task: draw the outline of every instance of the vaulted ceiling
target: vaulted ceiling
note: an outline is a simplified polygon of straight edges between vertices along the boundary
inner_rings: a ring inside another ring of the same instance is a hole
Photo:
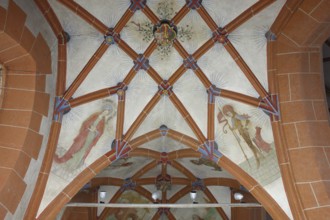
[[[56,101],[54,109],[54,120],[62,123],[61,129],[51,134],[57,141],[56,153],[39,213],[69,184],[105,155],[112,163],[91,180],[89,187],[100,187],[108,192],[107,202],[117,202],[126,191],[133,190],[150,201],[152,192],[158,188],[162,189],[162,203],[187,202],[186,194],[192,189],[199,189],[206,202],[230,202],[230,189],[242,188],[236,179],[239,172],[252,177],[284,210],[289,210],[277,161],[271,122],[278,119],[277,96],[270,93],[267,66],[267,41],[273,37],[269,30],[285,1],[263,0],[232,1],[216,0],[169,0],[124,0],[100,0],[96,3],[88,0],[50,0],[49,2],[66,34],[67,47],[65,59],[66,76],[58,76]],[[230,215],[230,209],[218,209],[219,217],[225,219]],[[166,212],[169,218],[186,215],[177,210]],[[105,218],[114,213],[111,209],[103,211],[99,209],[98,214]],[[147,213],[151,217],[158,213]]]

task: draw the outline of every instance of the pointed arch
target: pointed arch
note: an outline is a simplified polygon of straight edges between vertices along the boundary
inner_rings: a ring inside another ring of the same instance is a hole
[[[103,156],[88,167],[73,180],[63,191],[59,193],[56,197],[45,209],[40,215],[37,219],[45,219],[55,217],[56,215],[65,204],[69,202],[72,197],[89,181],[101,170],[111,164],[111,158],[115,158],[115,151],[111,151],[106,154],[108,156]],[[223,156],[218,159],[218,165],[234,176],[245,188],[249,190],[252,195],[262,204],[270,215],[277,219],[288,219],[287,215],[284,212],[280,207],[268,193],[249,175],[237,165],[229,159]],[[181,140],[188,146],[195,150],[197,150],[195,145],[198,141],[188,136],[176,131],[169,129],[167,136],[175,140]],[[130,142],[136,142],[136,140],[140,140],[146,135],[141,135]],[[133,148],[138,148],[141,144],[136,144]],[[139,142],[142,144],[145,142]],[[154,133],[156,130],[151,132]]]

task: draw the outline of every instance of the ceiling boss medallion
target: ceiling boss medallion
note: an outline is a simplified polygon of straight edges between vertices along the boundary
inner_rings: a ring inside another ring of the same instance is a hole
[[[154,38],[157,43],[157,50],[160,55],[161,60],[171,55],[172,50],[174,41],[177,40],[181,42],[186,42],[190,41],[194,38],[194,34],[192,24],[182,24],[175,26],[171,21],[178,12],[174,10],[178,7],[176,1],[172,0],[161,0],[157,5],[157,7],[155,11],[160,20],[158,24],[154,25],[151,21],[147,20],[143,21],[143,20],[134,19],[128,23],[127,27],[130,27],[133,32],[138,33],[137,38],[145,42],[150,43]]]
[[[159,25],[155,25],[153,32],[154,37],[159,47],[165,47],[172,46],[173,43],[177,36],[177,30],[176,26],[172,24],[167,20],[163,20]]]

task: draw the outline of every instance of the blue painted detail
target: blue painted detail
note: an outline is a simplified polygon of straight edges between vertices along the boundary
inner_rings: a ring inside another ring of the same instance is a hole
[[[120,141],[119,140],[115,140],[115,147],[116,153],[116,157],[119,158],[120,152],[119,153],[120,148],[119,150],[120,146]]]
[[[277,40],[277,37],[275,33],[274,33],[270,30],[268,30],[265,34],[265,36],[268,42],[269,41],[273,41]]]
[[[137,184],[130,178],[126,178],[124,181],[124,183],[120,190],[122,191],[129,190],[134,190]]]
[[[207,150],[206,152],[203,148],[199,147],[201,148],[198,148],[198,150],[202,155],[202,156],[207,158],[209,156],[207,152]]]
[[[146,0],[131,0],[131,4],[129,8],[131,11],[135,12],[137,10],[141,10],[145,8],[146,4]]]
[[[69,42],[71,38],[69,34],[67,32],[63,31],[61,34],[62,40],[66,43],[68,43]]]
[[[211,87],[207,89],[208,97],[208,102],[212,104],[215,102],[215,96],[220,96],[221,92],[221,89],[218,88],[214,85],[211,86]]]
[[[278,106],[279,106],[279,100],[277,95],[271,95],[272,102],[273,101],[275,101],[276,105],[275,107],[274,105],[274,107],[276,114],[275,115],[279,117],[280,115],[280,110]]]
[[[272,96],[268,96],[264,98],[263,99],[263,103],[267,104],[271,109],[272,110],[270,110],[263,108],[260,107],[260,103],[259,105],[260,109],[266,114],[269,116],[272,116],[273,114],[274,118],[273,119],[277,121],[280,119],[280,113],[278,108],[279,104],[278,96],[276,95],[270,95]],[[275,105],[274,107],[273,101],[275,101]]]
[[[70,106],[69,102],[61,97],[57,96],[56,98],[55,96],[54,110],[53,117],[53,121],[60,122],[61,124],[63,116],[63,115],[67,113],[71,110],[71,106]]]
[[[89,182],[85,184],[82,188],[83,189],[88,189],[92,187],[91,184],[91,182]]]
[[[219,160],[219,158],[217,157],[212,157],[211,160],[217,164],[218,164]]]
[[[68,112],[69,110],[70,112],[71,107],[68,101],[64,99],[61,97],[57,96],[56,98],[55,96],[55,106],[54,108],[56,112],[63,112],[64,114]]]
[[[111,144],[111,150],[116,150],[116,139],[114,139]]]
[[[210,160],[218,164],[218,163],[220,159],[223,155],[218,151],[218,146],[216,142],[214,142],[214,145],[209,144],[209,140],[208,142],[205,142],[203,146],[208,150],[204,150],[203,148],[199,148],[198,151],[202,154],[202,158],[204,158],[208,160]],[[211,156],[212,149],[211,151],[211,146],[214,146],[213,153]]]
[[[216,87],[217,86],[213,85],[209,88],[209,92],[216,96],[219,96],[221,93],[221,89]]]
[[[192,55],[188,55],[190,56],[184,60],[183,63],[185,67],[185,68],[189,69],[196,70],[199,68],[197,64],[197,62]]]
[[[215,97],[213,93],[208,93],[208,103],[212,104],[215,103]]]
[[[165,79],[158,87],[160,91],[161,96],[162,95],[166,95],[169,96],[173,93],[172,89],[172,85],[171,87]]]
[[[59,112],[61,113],[54,114],[53,117],[53,121],[60,123],[62,122],[63,116],[63,112]]]
[[[275,96],[277,109],[277,114],[275,118],[276,122],[277,121],[281,120],[281,115],[279,105],[279,96],[278,95],[271,95],[274,97]]]
[[[261,108],[261,109],[266,115],[271,116],[272,114],[273,113],[265,109]]]
[[[187,6],[191,9],[195,9],[193,10],[200,8],[202,4],[202,0],[186,0],[186,2]]]
[[[241,184],[239,189],[245,192],[249,192],[249,190],[247,189],[242,185]]]
[[[278,111],[276,107],[275,107],[271,101],[272,99],[273,101],[273,97],[268,97],[270,96],[266,97],[265,96],[264,100],[268,105],[269,106],[270,106],[273,111],[272,113],[275,115],[278,115]],[[277,100],[276,101],[277,103]]]
[[[137,72],[141,69],[146,70],[148,70],[150,66],[149,64],[149,60],[145,58],[143,54],[139,54],[137,59],[134,62],[133,60],[134,65],[133,69]]]
[[[127,143],[125,143],[122,147],[121,149],[121,145],[120,147],[121,143],[118,139],[116,146],[116,154],[117,158],[121,158],[123,155],[124,157],[123,152],[126,148],[127,147]]]
[[[221,158],[223,155],[219,150],[215,148],[213,153],[219,158]]]
[[[203,179],[197,178],[195,182],[192,183],[192,188],[196,190],[202,190],[204,191],[206,189]]]
[[[128,87],[128,86],[123,83],[122,90],[127,91]]]
[[[166,136],[168,132],[169,129],[168,128],[166,125],[161,125],[159,129],[162,135],[162,136]]]
[[[111,35],[105,35],[104,38],[106,44],[111,45],[115,44],[115,40],[113,36]]]
[[[211,152],[212,145],[211,145],[210,141],[206,141],[204,144],[204,146],[207,150],[207,151]]]
[[[203,146],[205,147],[205,149],[201,148],[198,149],[199,152],[202,153],[202,157],[209,159],[217,163],[218,161],[223,155],[218,149],[218,145],[214,140],[213,142],[208,140],[208,141],[205,142]],[[213,151],[213,155],[212,153]]]
[[[119,34],[115,32],[114,33],[114,28],[109,28],[107,33],[104,36],[104,42],[109,45],[111,45],[119,42],[120,40],[120,34]]]

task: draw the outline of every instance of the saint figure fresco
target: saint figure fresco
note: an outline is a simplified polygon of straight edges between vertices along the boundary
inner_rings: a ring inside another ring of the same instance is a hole
[[[248,129],[252,126],[250,122],[250,116],[246,114],[241,114],[237,113],[231,105],[226,105],[222,107],[222,111],[220,108],[217,117],[219,124],[223,124],[223,131],[226,135],[228,133],[227,126],[230,132],[235,138],[243,153],[246,160],[249,161],[245,151],[243,147],[244,143],[246,144],[253,154],[256,160],[257,166],[258,168],[260,165],[260,160],[263,156],[262,151],[267,153],[271,150],[270,144],[264,141],[261,135],[261,127],[255,127],[256,132],[253,136],[251,129]]]
[[[96,112],[88,117],[82,124],[80,129],[72,144],[68,150],[62,155],[55,154],[54,159],[54,163],[61,164],[64,169],[68,171],[73,171],[77,169],[82,166],[86,158],[89,154],[92,149],[97,143],[102,135],[103,135],[105,126],[108,121],[113,118],[116,112],[114,103],[110,100],[105,100],[101,111]]]

